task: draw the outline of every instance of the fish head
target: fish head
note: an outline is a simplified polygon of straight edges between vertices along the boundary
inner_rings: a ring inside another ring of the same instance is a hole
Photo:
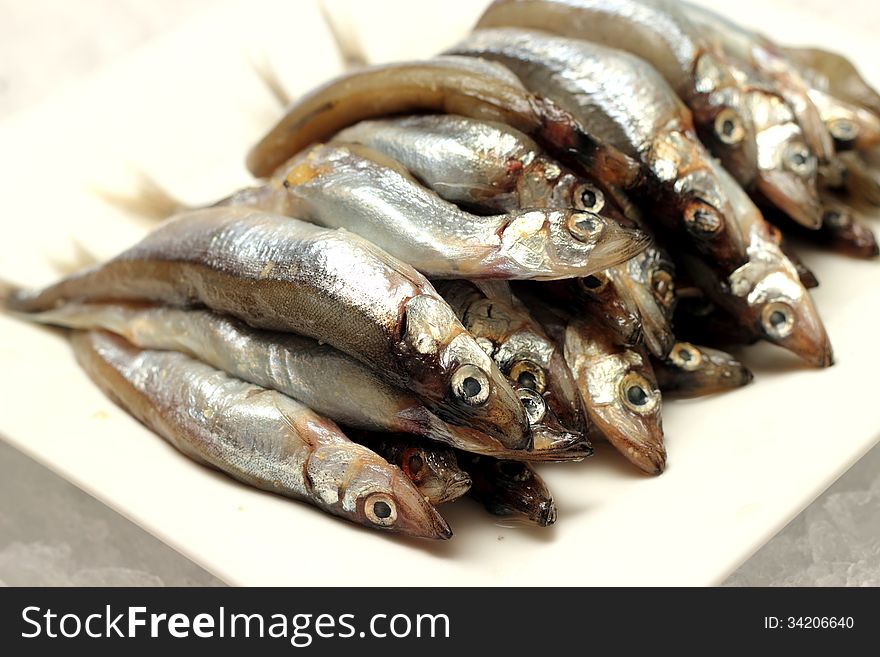
[[[817,108],[828,132],[834,140],[835,147],[840,151],[849,150],[865,151],[880,145],[880,117],[865,108],[850,103],[827,92],[816,89],[809,89],[808,93],[810,99]]]
[[[672,210],[680,215],[680,223],[695,249],[710,257],[717,258],[721,253],[725,257],[743,249],[738,237],[739,215],[728,194],[730,177],[706,150],[692,132],[675,130],[657,134],[648,153],[649,164],[656,178],[664,185],[673,187],[676,206]]]
[[[642,329],[643,341],[653,355],[662,356],[668,353],[674,342],[671,323],[677,299],[675,288],[675,270],[673,262],[662,249],[653,245],[624,264],[612,270],[615,280],[634,308]]]
[[[406,355],[414,358],[413,369],[423,368],[431,371],[414,379],[431,382],[416,390],[432,401],[434,409],[438,416],[451,423],[471,426],[495,438],[510,449],[523,449],[529,445],[528,420],[524,409],[503,374],[470,333],[465,330],[448,304],[434,294],[422,294],[412,298],[406,303],[402,341]]]
[[[459,468],[453,449],[437,445],[423,446],[408,443],[400,452],[396,460],[398,465],[424,496],[436,504],[447,502],[462,496],[471,486],[470,476]]]
[[[552,495],[544,482],[530,466],[522,462],[511,460],[486,459],[481,457],[481,467],[493,470],[483,475],[486,481],[491,484],[491,490],[484,491],[483,502],[489,511],[495,515],[508,517],[541,526],[549,526],[555,522],[557,515],[556,507]]]
[[[762,196],[799,223],[810,228],[818,228],[821,224],[821,209],[818,192],[819,162],[811,150],[791,110],[780,96],[760,90],[753,90],[749,94],[751,112],[757,127],[758,171],[755,186]]]
[[[567,326],[565,341],[565,357],[574,372],[587,413],[595,429],[629,460],[642,470],[651,474],[659,474],[664,470],[666,460],[661,417],[661,393],[646,353],[642,349],[619,347],[598,329],[598,325],[575,319]]]
[[[744,100],[741,83],[730,63],[713,53],[705,53],[698,58],[694,70],[694,87],[697,94],[691,105],[693,120],[700,137],[710,151],[715,155],[740,183],[747,184],[754,180],[757,174],[757,150],[756,129]]]
[[[627,228],[594,212],[574,210],[527,209],[513,214],[501,234],[502,252],[506,258],[523,267],[542,273],[539,278],[549,279],[588,275],[624,261],[643,250],[650,243],[650,237],[643,231],[633,228]]]
[[[478,341],[510,380],[526,411],[534,440],[537,426],[541,425],[546,432],[565,432],[581,435],[585,432],[584,416],[571,374],[554,342],[543,333],[507,313],[504,304],[493,303],[491,299],[484,299],[470,305],[466,317],[466,324],[478,336]],[[547,421],[555,428],[550,429]]]
[[[732,297],[740,302],[734,312],[738,318],[758,335],[769,341],[793,352],[816,367],[827,367],[833,363],[833,352],[827,333],[809,294],[800,281],[796,268],[782,253],[778,246],[760,236],[754,235],[749,250],[749,261],[733,272],[728,279],[728,286]]]
[[[412,481],[399,469],[393,467],[390,474],[384,477],[376,476],[380,469],[367,467],[359,469],[358,473],[347,483],[346,496],[353,496],[355,513],[359,521],[366,526],[423,538],[440,539],[449,539],[452,533],[447,523],[437,511],[425,498]]]
[[[848,253],[858,257],[875,257],[880,255],[880,250],[874,234],[871,229],[862,222],[854,209],[841,201],[823,196],[823,229],[831,235],[832,240]]]
[[[533,444],[529,455],[534,455],[541,452],[563,453],[581,459],[592,454],[592,447],[586,435],[586,427],[579,431],[571,429],[563,424],[547,403],[546,398],[531,388],[520,386],[516,390],[529,417]]]
[[[643,326],[639,311],[629,287],[626,273],[628,262],[606,270],[575,279],[573,284],[579,301],[592,312],[601,318],[619,337],[624,344],[639,344],[643,338]],[[630,262],[642,254],[637,254]]]
[[[754,377],[748,368],[731,355],[720,350],[699,346],[686,342],[676,342],[665,361],[664,376],[659,376],[661,388],[685,395],[705,395],[742,386],[750,382]]]

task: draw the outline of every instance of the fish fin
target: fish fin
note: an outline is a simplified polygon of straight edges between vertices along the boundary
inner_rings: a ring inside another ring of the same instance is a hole
[[[512,306],[519,302],[513,296],[509,283],[505,280],[489,279],[483,280],[474,280],[470,281],[473,285],[479,289],[481,293],[491,300],[503,302]]]
[[[263,57],[258,60],[252,59],[249,62],[252,69],[260,80],[271,94],[277,103],[283,107],[288,106],[292,100],[290,95],[287,91],[280,79],[276,71],[267,58]]]
[[[8,303],[9,299],[19,290],[22,288],[10,282],[0,278],[0,309],[7,311],[9,310]]]
[[[162,186],[150,177],[142,172],[137,172],[134,191],[129,194],[114,192],[109,190],[98,188],[92,190],[94,194],[107,203],[124,211],[146,219],[157,221],[164,220],[177,212],[192,209],[189,205],[175,197]]]
[[[50,266],[61,276],[67,276],[96,265],[102,260],[96,255],[87,249],[82,243],[75,239],[71,239],[71,243],[73,252],[71,256],[66,258],[62,257],[49,257]]]
[[[322,18],[328,30],[345,65],[348,70],[366,66],[369,61],[363,46],[357,34],[352,30],[340,23],[339,15],[329,10],[325,0],[320,0],[319,6]]]

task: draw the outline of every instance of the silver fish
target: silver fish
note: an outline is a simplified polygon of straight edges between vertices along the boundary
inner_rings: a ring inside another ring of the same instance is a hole
[[[648,474],[659,474],[665,469],[666,459],[661,416],[662,403],[660,390],[647,353],[643,349],[617,346],[600,324],[582,318],[569,321],[565,331],[565,357],[574,375],[591,420],[604,437],[633,464]]]
[[[488,278],[548,280],[585,275],[623,262],[646,247],[651,238],[640,230],[624,228],[614,221],[585,210],[525,209],[499,215],[477,215],[466,212],[398,172],[342,145],[318,145],[295,158],[280,171],[289,200],[289,215],[301,217],[327,227],[350,229],[432,278]]]
[[[854,64],[842,55],[818,48],[783,47],[784,54],[799,66],[802,74],[813,88],[826,92],[844,101],[863,107],[876,115],[880,116],[880,95],[861,75]]]
[[[631,204],[617,192],[604,193],[597,182],[583,178],[544,153],[531,138],[507,126],[451,115],[425,115],[362,122],[338,133],[336,141],[365,145],[393,158],[443,198],[481,212],[516,212],[520,208],[575,208],[589,211],[623,223],[635,219]],[[673,299],[671,261],[653,244],[626,262],[582,279],[583,301],[607,317],[626,343],[635,343],[643,337],[651,352],[663,357],[675,342],[668,321],[672,312],[667,308]]]
[[[554,523],[557,518],[557,509],[551,493],[543,480],[533,468],[525,463],[466,454],[460,454],[459,464],[471,477],[473,484],[468,494],[483,504],[488,513],[518,522],[545,527]]]
[[[848,150],[867,151],[880,146],[880,117],[869,110],[859,106],[837,98],[827,92],[816,89],[810,88],[808,92],[810,98],[817,108],[829,132],[834,139],[836,147],[840,151]]]
[[[248,154],[248,168],[256,177],[268,177],[285,162],[310,144],[327,140],[340,130],[362,120],[397,114],[427,112],[446,112],[505,123],[530,135],[553,152],[574,155],[584,167],[609,184],[629,185],[638,173],[637,165],[617,150],[602,143],[588,133],[567,113],[551,102],[528,93],[514,76],[501,65],[460,57],[438,57],[427,61],[395,63],[369,67],[345,74],[310,93],[293,104],[285,115]]]
[[[480,345],[495,361],[499,368],[518,388],[518,393],[526,406],[532,432],[536,445],[540,442],[539,435],[546,433],[551,441],[573,432],[580,441],[584,441],[587,432],[586,417],[573,380],[560,350],[520,301],[514,297],[507,285],[501,282],[481,286],[465,281],[450,281],[438,284],[437,289]]]
[[[529,445],[528,422],[521,404],[492,360],[485,354],[424,277],[367,242],[347,232],[327,230],[293,219],[233,206],[189,212],[167,222],[118,257],[38,291],[16,291],[5,301],[9,311],[40,312],[73,300],[154,301],[181,307],[200,305],[235,316],[254,327],[301,334],[326,342],[361,361],[392,383],[412,391],[446,421],[472,426],[499,439],[509,449],[522,449]]]
[[[778,146],[765,135],[760,143],[756,123],[778,116],[758,99],[780,98],[765,84],[755,85],[756,73],[744,76],[747,65],[731,59],[720,46],[687,16],[681,3],[664,0],[495,0],[477,24],[479,28],[502,27],[528,28],[591,41],[628,52],[650,63],[689,107],[701,138],[741,185],[751,189],[758,184],[768,197],[779,198],[794,191],[800,199],[815,197],[815,159],[791,131],[799,131],[798,124],[785,121],[786,143],[785,163],[792,162],[793,168],[774,169],[775,176],[761,168],[760,152]],[[817,205],[808,203],[796,216],[811,225],[818,225],[819,218]],[[781,179],[784,187],[778,190],[774,187]]]
[[[752,381],[753,375],[748,368],[728,353],[719,350],[684,342],[677,342],[666,360],[652,359],[652,367],[660,389],[664,395],[680,397],[695,397],[713,394],[743,386]]]
[[[355,433],[352,438],[368,447],[390,463],[399,467],[418,489],[428,502],[435,505],[451,502],[465,494],[471,486],[471,477],[458,466],[455,453],[451,448],[436,444],[419,441],[404,435],[398,435]]]
[[[704,139],[719,147],[722,159],[738,180],[753,181],[757,175],[757,156],[754,132],[746,108],[742,107],[740,90],[736,78],[728,69],[724,54],[703,37],[675,2],[645,0],[495,0],[476,24],[478,28],[515,27],[542,31],[587,40],[626,51],[650,63],[689,107]]]
[[[635,219],[627,214],[631,208],[619,190],[604,189],[600,181],[577,174],[550,156],[529,136],[505,124],[448,114],[396,117],[361,122],[339,132],[333,142],[363,145],[390,157],[444,199],[480,213],[510,213],[525,208],[541,207],[570,208],[597,213],[625,224]]]
[[[494,438],[475,430],[445,422],[409,392],[389,384],[361,362],[327,344],[299,335],[255,329],[236,319],[209,311],[142,304],[69,302],[47,311],[23,314],[21,318],[34,322],[76,329],[102,329],[118,334],[139,348],[178,351],[247,382],[280,392],[300,402],[321,415],[346,427],[365,431],[402,433],[442,442],[462,450],[502,457],[531,458],[529,452],[509,450]],[[557,444],[552,447],[554,460],[564,458],[563,450],[572,446]]]
[[[795,116],[809,151],[818,158],[820,164],[827,164],[835,159],[834,145],[819,111],[809,93],[809,84],[802,76],[796,64],[790,60],[781,47],[764,35],[736,23],[704,6],[683,2],[682,7],[686,14],[699,29],[716,40],[723,51],[738,62],[744,64],[763,79],[768,81],[773,91],[778,91]]]
[[[649,65],[628,54],[583,41],[511,29],[479,30],[452,50],[456,52],[502,60],[530,88],[557,101],[605,139],[642,161],[646,181],[645,190],[653,201],[651,219],[661,224],[666,232],[679,238],[677,244],[684,252],[681,258],[693,271],[696,280],[745,325],[772,342],[789,349],[819,367],[832,364],[830,343],[810,298],[797,277],[797,273],[772,238],[772,230],[746,194],[702,146],[691,128],[689,114],[669,87]]]
[[[102,332],[75,333],[72,340],[77,359],[96,384],[117,403],[193,460],[217,469],[249,485],[310,503],[325,511],[370,528],[432,539],[447,539],[452,535],[447,524],[402,472],[371,451],[349,440],[334,424],[284,395],[240,381],[177,352],[139,350],[117,336]]]

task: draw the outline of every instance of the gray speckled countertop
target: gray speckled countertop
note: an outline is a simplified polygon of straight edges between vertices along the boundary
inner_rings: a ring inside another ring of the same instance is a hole
[[[0,441],[0,585],[221,585],[217,579],[107,507]],[[47,96],[182,21],[218,6],[215,0],[179,0],[159,3],[152,0],[78,0],[74,2],[0,0],[0,120],[34,105]],[[880,447],[876,447],[728,579],[726,586],[765,585],[880,586]]]

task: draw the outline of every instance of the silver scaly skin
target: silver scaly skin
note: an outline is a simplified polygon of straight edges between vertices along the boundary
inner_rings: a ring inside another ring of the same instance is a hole
[[[450,113],[505,123],[528,134],[553,153],[573,156],[585,169],[607,184],[624,186],[632,183],[639,170],[633,161],[591,135],[568,114],[550,101],[530,94],[511,73],[498,64],[459,57],[446,56],[418,62],[402,62],[367,67],[342,75],[294,102],[280,120],[249,153],[247,162],[250,170],[256,177],[269,177],[285,162],[311,144],[326,141],[339,131],[362,120],[397,114],[430,112]]]
[[[730,72],[724,54],[703,37],[676,2],[668,0],[495,0],[479,20],[477,28],[513,27],[541,31],[589,41],[628,52],[649,63],[666,81],[691,110],[700,135],[722,159],[725,165],[742,184],[752,184],[758,173],[755,134],[735,76]]]
[[[453,51],[503,61],[528,87],[555,100],[610,143],[642,161],[652,212],[645,220],[660,222],[666,231],[679,238],[684,262],[694,268],[694,278],[752,332],[793,351],[818,367],[832,364],[830,344],[812,302],[788,259],[780,252],[775,233],[743,190],[703,147],[692,129],[688,111],[651,66],[629,54],[577,40],[512,29],[476,31]]]
[[[371,451],[349,440],[334,423],[322,418],[303,405],[279,393],[248,384],[182,354],[166,351],[141,351],[117,336],[102,332],[79,332],[71,339],[79,363],[99,387],[118,404],[193,460],[217,469],[246,484],[312,504],[329,513],[371,528],[431,539],[447,539],[452,535],[445,521],[401,472]]]
[[[209,311],[138,304],[70,302],[48,311],[19,315],[29,321],[75,329],[101,329],[118,334],[139,348],[167,350],[181,352],[247,382],[278,391],[302,403],[321,415],[344,426],[366,431],[406,433],[442,442],[463,450],[490,455],[530,459],[530,452],[508,450],[496,439],[467,427],[460,427],[442,420],[413,395],[386,382],[362,363],[329,345],[299,335],[255,329],[236,319]]]
[[[339,133],[334,140],[362,144],[393,158],[444,199],[481,212],[514,212],[521,208],[572,208],[594,212],[605,218],[626,222],[628,217],[596,183],[576,174],[545,154],[531,138],[508,126],[451,115],[424,115],[362,122]],[[654,243],[624,263],[595,274],[593,278],[601,279],[601,292],[585,286],[583,298],[604,314],[614,313],[612,323],[620,329],[622,339],[628,342],[643,338],[652,352],[663,357],[675,342],[668,322],[671,312],[667,308],[674,296],[671,286],[672,276],[663,272],[672,263]]]
[[[239,318],[255,328],[297,333],[328,343],[366,364],[392,384],[409,389],[446,421],[469,426],[494,436],[512,450],[529,446],[528,423],[524,409],[505,378],[423,276],[357,236],[341,230],[326,230],[298,220],[239,207],[221,207],[185,213],[163,224],[136,245],[111,260],[38,291],[15,291],[4,302],[12,312],[40,312],[70,301],[152,301],[180,307],[204,306]]]
[[[286,164],[277,174],[284,179],[282,192],[288,195],[288,214],[331,228],[345,228],[362,236],[431,278],[485,278],[549,280],[574,276],[583,276],[625,261],[646,247],[650,238],[641,231],[622,227],[616,222],[589,211],[524,209],[501,215],[477,215],[466,212],[392,168],[363,155],[363,147],[354,150],[344,145],[318,145]]]

